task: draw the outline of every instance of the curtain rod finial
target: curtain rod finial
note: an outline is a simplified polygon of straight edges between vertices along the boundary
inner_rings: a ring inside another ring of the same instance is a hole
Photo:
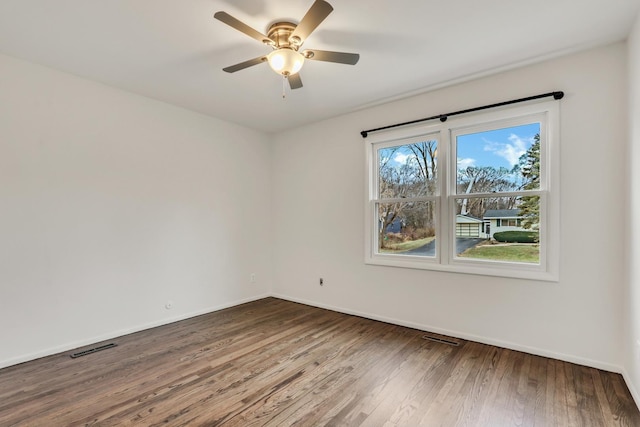
[[[560,91],[558,91],[553,93],[553,96],[555,100],[559,100],[563,98],[564,96],[564,92]]]
[[[362,137],[365,138],[367,138],[368,134],[367,131],[362,131],[360,132]]]

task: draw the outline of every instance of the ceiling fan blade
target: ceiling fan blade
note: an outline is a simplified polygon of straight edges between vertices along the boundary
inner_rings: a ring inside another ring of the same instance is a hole
[[[295,74],[291,75],[290,74],[287,78],[291,89],[297,89],[303,87],[299,72]]]
[[[316,0],[315,2],[307,12],[291,35],[289,40],[300,47],[305,40],[317,27],[333,10],[333,8],[330,4],[323,0]]]
[[[267,61],[267,56],[262,56],[260,57],[254,58],[234,65],[223,68],[223,71],[230,73],[233,73],[241,70]]]
[[[251,37],[267,45],[271,45],[272,46],[276,44],[274,40],[247,25],[230,15],[223,11],[219,11],[214,14],[214,18]]]
[[[354,65],[359,61],[359,54],[353,53],[338,52],[318,50],[312,50],[308,49],[303,51],[302,53],[306,59],[339,63],[343,64]]]

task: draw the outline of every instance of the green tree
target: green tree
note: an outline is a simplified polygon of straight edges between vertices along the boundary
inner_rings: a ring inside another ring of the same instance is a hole
[[[522,188],[525,190],[534,190],[540,188],[540,135],[536,134],[534,138],[534,143],[519,159],[519,164],[523,182]],[[523,217],[522,227],[526,229],[538,230],[540,220],[539,201],[539,196],[523,196],[519,207],[520,213]]]

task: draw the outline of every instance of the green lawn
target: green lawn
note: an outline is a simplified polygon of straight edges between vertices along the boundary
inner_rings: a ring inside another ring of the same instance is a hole
[[[502,244],[498,245],[482,245],[471,248],[459,255],[462,257],[500,261],[535,263],[539,263],[539,246],[528,244]]]
[[[380,249],[380,253],[399,253],[408,251],[422,246],[430,242],[436,238],[434,237],[429,237],[421,239],[398,243],[386,243],[387,248]]]

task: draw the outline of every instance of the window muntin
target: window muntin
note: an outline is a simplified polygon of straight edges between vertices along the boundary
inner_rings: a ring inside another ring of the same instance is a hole
[[[366,262],[374,264],[556,281],[558,276],[559,214],[558,179],[558,107],[556,102],[545,102],[460,118],[451,118],[443,123],[416,126],[368,138],[369,191],[366,226]],[[388,251],[380,245],[380,239],[384,239],[379,220],[381,203],[407,202],[406,193],[413,202],[430,202],[431,214],[427,215],[429,223],[434,225],[434,239],[428,242],[433,247],[427,255],[400,250]],[[435,172],[434,180],[417,191],[388,193],[393,197],[384,198],[378,189],[379,177],[379,150],[397,146],[396,152],[408,156],[407,147],[417,142],[433,140],[437,142],[433,148]],[[484,239],[500,231],[524,232],[527,242],[493,242],[493,246],[510,245],[514,248],[511,254],[487,255],[489,249],[475,250],[461,250],[462,239]],[[498,198],[511,200],[511,208],[525,210],[517,215],[488,218],[485,213]],[[476,154],[480,148],[510,162],[501,164]],[[486,174],[470,174],[469,165]],[[476,206],[485,204],[484,211]],[[535,155],[522,156],[528,152]],[[470,179],[475,181],[470,187]]]

